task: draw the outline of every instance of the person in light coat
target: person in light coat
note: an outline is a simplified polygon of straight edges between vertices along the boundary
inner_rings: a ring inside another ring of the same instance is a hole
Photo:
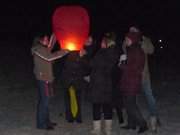
[[[38,89],[38,94],[37,113],[36,121],[37,123],[37,128],[40,129],[53,130],[56,123],[55,123],[50,120],[49,107],[49,99],[53,94],[53,86],[52,88],[54,78],[53,71],[53,61],[57,59],[61,58],[69,52],[66,50],[60,50],[53,53],[51,53],[52,48],[56,41],[55,35],[53,33],[49,41],[48,36],[39,37],[34,39],[33,45],[31,49],[32,54],[33,58],[34,66],[34,72],[37,83]]]

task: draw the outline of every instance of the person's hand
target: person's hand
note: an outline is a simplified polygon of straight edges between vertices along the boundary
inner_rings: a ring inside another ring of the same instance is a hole
[[[89,36],[84,45],[87,46],[88,46],[92,45],[93,41],[93,40],[92,36]]]
[[[127,55],[126,54],[122,54],[120,57],[120,62],[128,60],[127,59]]]
[[[122,54],[120,57],[118,65],[119,67],[122,63],[122,62],[127,60],[127,55],[126,54]]]
[[[43,45],[48,46],[49,42],[49,37],[47,35],[43,36],[43,37],[39,39],[39,42]]]
[[[56,42],[56,37],[54,33],[52,33],[49,40],[48,47],[50,50],[53,48]]]
[[[89,76],[84,76],[84,80],[87,82],[90,82],[90,76],[88,75]]]
[[[55,54],[62,57],[69,53],[69,50],[62,49],[53,53],[57,53]]]
[[[67,49],[61,49],[61,51],[65,54],[69,53],[70,51]]]
[[[87,54],[87,53],[85,49],[81,49],[79,53],[80,58],[81,57]]]

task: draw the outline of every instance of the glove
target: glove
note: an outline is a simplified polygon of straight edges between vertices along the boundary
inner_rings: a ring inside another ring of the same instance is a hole
[[[85,75],[84,80],[89,83],[90,81],[90,76],[86,76]]]
[[[79,56],[82,57],[87,54],[86,50],[85,49],[81,49],[79,53]]]
[[[120,57],[120,62],[128,60],[127,59],[127,55],[126,54],[122,54]]]
[[[118,65],[119,66],[124,62],[127,60],[127,55],[126,54],[122,54],[120,57]]]

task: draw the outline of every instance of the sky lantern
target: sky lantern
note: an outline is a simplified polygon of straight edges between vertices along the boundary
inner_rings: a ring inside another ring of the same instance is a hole
[[[67,49],[71,51],[77,51],[83,48],[83,46],[88,37],[89,33],[89,16],[85,8],[81,7],[82,6],[71,5],[69,6],[61,6],[57,8],[53,14],[52,21],[53,32],[55,33],[57,40],[62,49]]]

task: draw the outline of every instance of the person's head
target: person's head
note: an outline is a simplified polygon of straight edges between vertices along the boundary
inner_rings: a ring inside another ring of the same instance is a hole
[[[89,46],[93,44],[93,37],[91,36],[89,36],[86,41],[84,45],[87,46]]]
[[[104,36],[107,37],[107,38],[115,41],[116,39],[116,33],[112,31],[113,32],[106,32]]]
[[[126,35],[125,40],[125,45],[128,47],[132,45],[132,40],[128,37]]]
[[[115,38],[116,40],[116,36],[115,33],[111,32],[107,32],[109,33],[105,33],[105,35],[103,37],[101,44],[101,48],[108,48],[114,46],[116,43]]]
[[[42,45],[48,47],[49,43],[49,38],[46,34],[45,36],[40,37],[39,41],[41,44]]]
[[[103,38],[101,42],[101,48],[107,48],[107,42],[106,38]]]
[[[142,36],[140,32],[130,32],[126,34],[125,39],[125,43],[127,47],[128,47],[134,44],[138,44],[141,40],[141,38]]]
[[[129,29],[129,32],[140,32],[140,29],[139,28],[135,26],[131,26]]]

